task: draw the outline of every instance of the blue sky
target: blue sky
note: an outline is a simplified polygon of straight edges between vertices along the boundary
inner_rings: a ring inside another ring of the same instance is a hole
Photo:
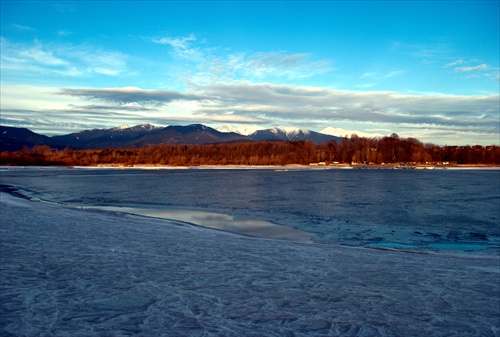
[[[299,127],[319,131],[336,128],[339,133],[380,136],[393,133],[441,145],[488,145],[500,143],[499,88],[499,1],[250,1],[246,2],[230,1],[81,1],[77,2],[21,1],[1,1],[1,124],[22,127],[47,135],[68,133],[93,128],[107,128],[125,124],[134,125],[147,122],[158,125],[202,123],[214,127],[225,125],[250,129],[283,126]]]

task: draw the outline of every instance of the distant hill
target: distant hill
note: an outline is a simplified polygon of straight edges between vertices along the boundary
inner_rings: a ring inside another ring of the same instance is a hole
[[[25,128],[20,128],[4,126],[0,126],[0,151],[18,151],[25,147],[30,148],[37,145],[47,145],[53,148],[63,148],[64,146],[58,143],[50,137],[49,137],[35,133]]]
[[[248,140],[248,138],[235,133],[223,133],[209,127],[199,124],[195,124],[184,126],[169,126],[164,128],[154,126],[150,124],[144,124],[133,127],[129,127],[125,125],[116,128],[87,130],[62,136],[53,136],[58,142],[66,144],[72,148],[115,148],[138,147],[156,144],[168,143],[169,144],[203,144],[229,142],[237,140]]]
[[[134,146],[144,146],[152,144],[159,144],[163,143],[174,144],[212,144],[239,141],[249,141],[248,137],[232,132],[225,133],[201,124],[193,124],[186,126],[169,126],[162,129],[157,132],[146,135],[134,142]]]
[[[137,141],[146,136],[160,132],[162,128],[147,123],[131,127],[124,125],[109,129],[100,129],[86,130],[66,135],[54,136],[50,138],[54,139],[57,142],[65,145],[74,149],[99,148],[116,148],[131,147]]]
[[[211,144],[268,140],[290,141],[295,140],[309,140],[315,143],[321,143],[333,140],[339,141],[341,138],[308,130],[288,127],[279,127],[256,131],[247,136],[234,132],[223,132],[201,124],[195,124],[184,126],[177,126],[159,127],[146,123],[132,127],[125,125],[109,129],[101,129],[85,130],[71,134],[49,137],[35,133],[27,129],[1,126],[0,151],[17,151],[25,147],[31,148],[36,145],[47,145],[53,148],[62,149],[66,147],[77,149],[123,148],[132,147],[140,147],[155,144]]]

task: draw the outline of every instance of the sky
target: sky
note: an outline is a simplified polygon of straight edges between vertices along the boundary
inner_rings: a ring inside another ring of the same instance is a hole
[[[296,127],[322,132],[326,128],[366,136],[398,135],[440,145],[500,145],[499,78],[500,56],[499,1],[136,1],[2,1],[0,5],[1,19],[1,109],[0,124],[25,128],[45,135],[66,134],[87,129],[115,127],[124,124],[132,126],[145,123],[161,126],[201,123],[216,128],[227,124],[236,128],[263,129],[277,126]]]

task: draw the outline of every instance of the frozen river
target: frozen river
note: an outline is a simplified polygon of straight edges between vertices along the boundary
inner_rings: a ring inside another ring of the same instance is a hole
[[[19,188],[21,193],[40,199],[76,206],[91,207],[166,218],[258,237],[279,238],[363,247],[375,247],[453,253],[471,252],[498,256],[500,252],[500,170],[351,170],[301,169],[297,168],[245,170],[231,169],[168,169],[159,170],[119,169],[5,168],[2,172],[2,183]]]
[[[13,189],[3,188],[14,194],[1,193],[0,262],[0,335],[5,336],[500,336],[500,259],[494,246],[479,250],[415,249],[411,252],[363,248],[368,234],[338,245],[320,229],[339,221],[339,232],[345,231],[348,223],[368,228],[368,215],[353,210],[370,211],[369,200],[341,212],[342,201],[332,206],[336,213],[319,203],[310,211],[313,202],[306,197],[315,191],[319,194],[321,182],[336,180],[337,192],[343,196],[341,179],[349,186],[379,178],[323,172],[255,172],[246,177],[235,172],[213,172],[190,170],[191,182],[179,171],[161,171],[137,174],[133,171],[61,170],[2,170],[2,183],[20,188],[19,192],[63,204],[33,201],[18,197]],[[455,205],[466,198],[471,204],[440,221],[444,231],[451,232],[452,220],[463,214],[475,221],[470,228],[458,220],[455,239],[430,242],[437,243],[494,245],[496,214],[488,203],[498,203],[498,195],[484,181],[496,184],[498,173],[479,177],[474,183],[460,174],[447,182],[448,189],[455,188],[455,198],[431,207],[430,200],[422,200],[422,217],[427,219],[445,213],[442,208]],[[298,237],[307,232],[307,240],[297,239],[276,240],[235,234],[191,225],[189,219],[169,220],[107,210],[83,208],[91,205],[152,210],[189,211],[222,215],[222,221],[256,221],[264,227],[268,224],[294,229]],[[242,199],[249,205],[261,202],[251,190],[235,199],[237,189],[254,186],[267,191],[269,210],[253,206],[246,212]],[[438,228],[418,227],[424,220],[410,220],[412,227],[396,227],[395,231],[410,231],[416,237],[430,233],[440,234]],[[406,208],[409,220],[419,214],[406,202],[407,196],[400,196],[401,203],[394,206],[396,214]],[[393,175],[384,179],[396,193],[404,188],[398,185],[409,177]],[[224,196],[212,202],[206,197],[218,195],[214,177],[224,177],[217,183],[226,187]],[[288,211],[282,211],[300,194],[306,204]],[[468,192],[475,189],[484,193],[467,195],[456,186],[462,180]],[[307,183],[301,187],[284,184],[298,178]],[[389,212],[381,207],[379,219],[391,220]],[[169,193],[161,186],[151,189],[159,180],[163,179]],[[99,193],[90,192],[101,181]],[[130,191],[131,181],[141,189]],[[323,191],[325,198],[331,203],[333,198]],[[272,182],[277,179],[281,186],[279,190]],[[381,236],[379,242],[392,242]],[[432,179],[423,174],[420,180]]]
[[[1,229],[0,334],[4,336],[500,336],[500,264],[499,258],[407,253],[253,238],[197,227],[175,224],[164,220],[78,209],[20,199],[1,193],[2,225]]]

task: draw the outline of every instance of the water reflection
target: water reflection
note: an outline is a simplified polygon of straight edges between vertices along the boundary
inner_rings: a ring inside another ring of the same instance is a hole
[[[295,229],[290,227],[278,225],[265,221],[244,219],[225,214],[186,210],[171,210],[142,208],[99,206],[92,206],[91,208],[102,209],[102,210],[128,213],[152,217],[179,221],[200,226],[261,238],[285,240],[299,242],[310,242],[314,234]]]

